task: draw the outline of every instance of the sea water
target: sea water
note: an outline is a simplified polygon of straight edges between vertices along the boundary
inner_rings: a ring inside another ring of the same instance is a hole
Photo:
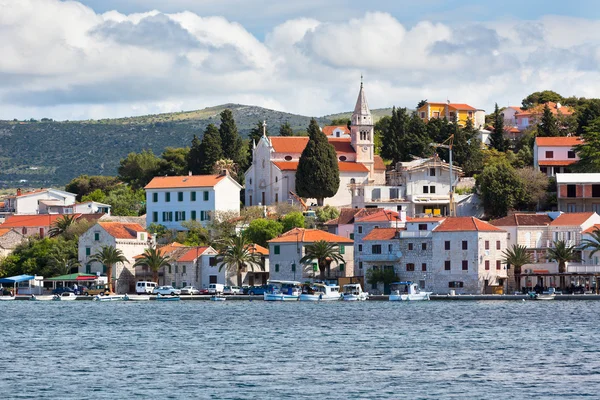
[[[1,398],[70,399],[125,399],[134,398],[157,399],[209,398],[220,399],[409,399],[447,399],[600,398],[600,301],[508,302],[430,302],[400,303],[378,302],[268,303],[256,301],[107,302],[43,302],[15,301],[0,303],[2,363],[0,367],[0,394]]]

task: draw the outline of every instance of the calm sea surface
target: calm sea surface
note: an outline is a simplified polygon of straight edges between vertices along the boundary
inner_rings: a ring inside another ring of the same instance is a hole
[[[2,362],[0,369],[0,398],[71,399],[80,398],[111,399],[145,398],[286,399],[308,398],[319,399],[447,399],[600,398],[600,302],[587,301],[523,302],[428,302],[404,304],[381,302],[345,303],[265,303],[261,301],[191,302],[42,302],[15,301],[0,303]]]

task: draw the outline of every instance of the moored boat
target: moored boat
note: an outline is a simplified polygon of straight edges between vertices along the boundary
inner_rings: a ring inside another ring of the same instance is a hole
[[[52,295],[36,295],[32,294],[29,298],[30,301],[50,301],[54,298],[53,297]]]
[[[389,297],[389,301],[423,301],[430,300],[431,292],[421,291],[418,284],[410,281],[405,282],[398,282],[392,283],[392,292]]]
[[[157,294],[155,300],[158,301],[179,301],[181,300],[180,296],[167,296],[159,294]]]
[[[0,296],[0,301],[10,301],[15,300],[15,296]]]
[[[316,283],[311,285],[305,285],[302,293],[299,297],[299,301],[335,301],[340,300],[341,296],[338,285],[328,285],[321,283]]]
[[[357,284],[347,284],[343,286],[342,301],[362,301],[367,300],[369,295],[367,292],[363,292],[360,284],[356,283]]]
[[[108,295],[98,295],[94,296],[93,301],[107,302],[110,301],[120,301],[125,300],[125,295],[110,294]]]
[[[226,297],[218,295],[214,295],[216,296],[211,296],[210,299],[212,301],[225,301],[226,299]]]
[[[268,280],[268,288],[264,295],[264,301],[297,301],[301,293],[301,286],[300,282],[294,281],[290,281]]]
[[[536,300],[543,300],[545,301],[550,300],[554,300],[556,295],[555,288],[550,288],[547,292],[539,293],[533,292],[529,292],[529,297]]]
[[[146,295],[128,295],[126,294],[123,299],[125,301],[148,301],[150,300],[150,296]]]
[[[54,301],[73,301],[77,299],[77,295],[71,292],[64,292],[59,295],[58,294],[53,296],[52,299]]]

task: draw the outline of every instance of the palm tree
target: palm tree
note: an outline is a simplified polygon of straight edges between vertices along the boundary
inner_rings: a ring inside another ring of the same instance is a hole
[[[324,240],[320,240],[305,247],[305,256],[300,261],[301,264],[309,264],[313,262],[313,260],[317,259],[320,272],[320,279],[325,280],[325,271],[333,261],[340,263],[344,262],[344,258],[340,254],[338,245],[334,243],[330,243]]]
[[[549,261],[554,261],[558,262],[559,272],[561,274],[566,272],[566,263],[572,261],[578,261],[579,259],[578,249],[575,248],[575,246],[568,246],[566,242],[562,240],[554,241],[554,247],[549,249],[547,257]],[[564,286],[564,276],[560,276],[560,285],[562,289]]]
[[[231,272],[235,272],[237,276],[237,286],[242,287],[242,273],[246,268],[250,268],[253,270],[257,267],[262,269],[264,268],[261,261],[260,255],[254,251],[254,249],[246,236],[242,234],[225,240],[216,258],[219,271],[224,267]]]
[[[510,248],[506,249],[503,253],[504,258],[502,262],[513,267],[514,279],[517,286],[517,290],[521,291],[520,284],[520,280],[521,270],[522,266],[527,264],[532,263],[532,259],[525,246],[514,245]]]
[[[118,249],[111,245],[106,245],[101,247],[98,251],[89,258],[89,262],[98,262],[106,266],[107,268],[108,287],[112,290],[112,270],[113,266],[120,262],[123,263],[128,262],[127,258],[124,256],[122,251]]]
[[[230,172],[229,173],[235,180],[237,177],[237,170],[238,170],[237,166],[232,159],[221,159],[217,161],[213,167],[213,172],[216,174],[220,174],[222,171],[226,170]]]
[[[63,215],[62,218],[57,218],[52,225],[48,232],[50,237],[55,237],[60,235],[66,232],[69,227],[74,224],[76,219],[74,215]]]
[[[55,272],[59,275],[65,275],[70,274],[74,267],[78,267],[82,264],[75,258],[72,258],[67,255],[57,255],[52,256],[49,261],[49,265],[50,264],[55,267]]]
[[[158,283],[159,270],[164,267],[171,267],[171,261],[170,257],[162,255],[160,249],[156,247],[151,247],[145,250],[141,258],[140,258],[134,263],[134,267],[139,266],[145,266],[149,268],[152,272],[152,281]]]
[[[590,259],[595,253],[600,251],[600,230],[599,228],[595,228],[593,232],[590,234],[591,238],[592,239],[586,239],[582,240],[581,245],[581,249],[584,250],[591,250],[590,255]]]

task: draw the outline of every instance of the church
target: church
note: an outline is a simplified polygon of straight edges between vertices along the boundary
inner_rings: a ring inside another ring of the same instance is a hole
[[[385,174],[386,168],[380,156],[374,154],[374,125],[362,83],[351,120],[350,131],[344,126],[324,127],[323,131],[327,136],[329,143],[333,145],[337,155],[340,174],[340,183],[337,193],[323,202],[327,205],[351,207],[357,187],[368,185],[385,185]],[[291,198],[290,191],[295,192],[295,176],[301,154],[308,142],[308,137],[277,137],[263,135],[259,141],[254,144],[252,163],[245,175],[245,206],[262,205],[271,205],[281,202],[287,202]],[[313,199],[308,199],[312,204],[317,202]]]

